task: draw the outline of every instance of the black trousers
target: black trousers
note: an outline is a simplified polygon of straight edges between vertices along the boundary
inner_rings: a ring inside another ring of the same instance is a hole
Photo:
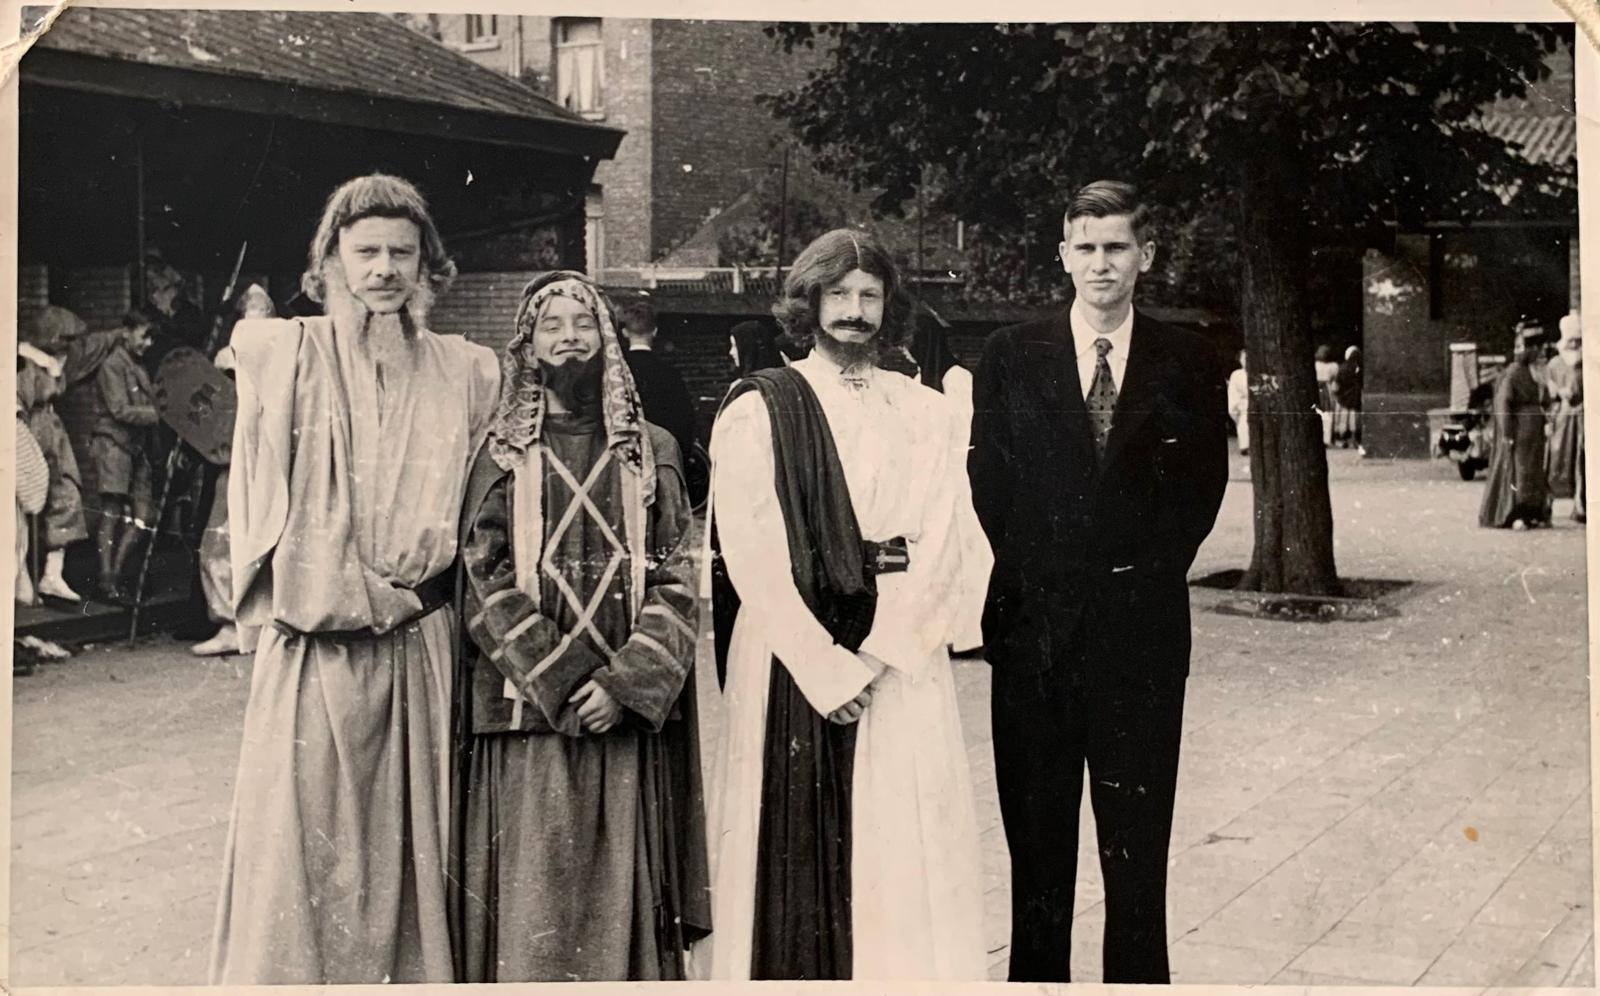
[[[1084,771],[1087,766],[1105,890],[1104,981],[1108,983],[1168,983],[1166,877],[1181,736],[1184,678],[1148,680],[1118,677],[1116,660],[1105,660],[1085,678],[1084,661],[1060,661],[1040,674],[1017,674],[1004,667],[995,669],[991,699],[994,749],[1000,806],[1011,859],[1012,905],[1009,981],[1070,981],[1071,936],[1079,836],[1079,815]]]

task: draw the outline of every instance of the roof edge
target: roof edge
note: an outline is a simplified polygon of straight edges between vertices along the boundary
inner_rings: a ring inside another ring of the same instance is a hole
[[[517,147],[600,160],[613,158],[625,131],[593,122],[507,114],[432,102],[285,83],[257,77],[180,67],[161,66],[124,59],[35,47],[19,65],[23,83],[141,100],[225,109],[353,127]],[[283,100],[285,91],[294,92],[295,100]]]

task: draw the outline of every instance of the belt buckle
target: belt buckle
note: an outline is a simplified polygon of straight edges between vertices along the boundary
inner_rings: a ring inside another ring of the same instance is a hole
[[[884,543],[872,544],[871,561],[874,574],[905,573],[909,568],[909,551],[906,542],[903,538],[898,537]]]

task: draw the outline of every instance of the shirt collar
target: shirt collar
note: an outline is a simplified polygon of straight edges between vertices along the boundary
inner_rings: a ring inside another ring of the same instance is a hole
[[[1090,323],[1079,301],[1075,300],[1070,309],[1069,319],[1074,342],[1075,353],[1080,356],[1093,350],[1095,341],[1099,338],[1108,338],[1113,345],[1112,354],[1127,357],[1131,339],[1131,334],[1134,321],[1134,309],[1130,307],[1128,314],[1120,325],[1108,334],[1099,333]]]
[[[847,375],[843,368],[820,349],[813,349],[807,356],[793,363],[794,367],[809,370],[824,378],[835,380],[846,386],[859,389],[869,385],[875,381],[878,368],[872,364],[863,364],[852,368]]]

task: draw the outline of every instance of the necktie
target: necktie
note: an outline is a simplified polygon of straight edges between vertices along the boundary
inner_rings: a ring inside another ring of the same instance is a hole
[[[1109,339],[1102,337],[1096,339],[1094,344],[1097,354],[1095,373],[1086,400],[1097,456],[1103,460],[1112,424],[1117,395],[1116,387],[1107,357],[1114,345]]]

